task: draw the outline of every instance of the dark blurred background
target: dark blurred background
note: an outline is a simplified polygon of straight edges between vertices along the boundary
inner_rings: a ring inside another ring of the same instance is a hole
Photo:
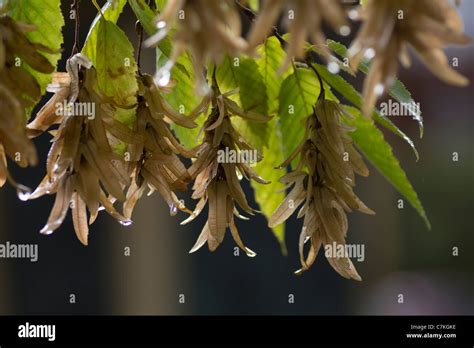
[[[359,179],[356,190],[363,201],[378,213],[374,217],[356,213],[349,215],[350,224],[348,242],[365,244],[365,262],[354,262],[364,282],[347,281],[333,271],[321,253],[312,269],[301,277],[292,275],[299,265],[297,246],[301,222],[293,218],[287,223],[288,256],[283,256],[263,217],[258,215],[250,221],[239,221],[239,229],[246,244],[258,253],[256,259],[233,255],[234,243],[228,234],[221,248],[212,254],[205,248],[194,254],[188,254],[204,223],[204,216],[188,226],[178,226],[184,216],[170,217],[167,207],[157,194],[142,200],[138,205],[132,226],[125,228],[103,213],[92,227],[88,247],[83,247],[76,239],[70,216],[52,236],[43,236],[38,233],[46,221],[53,203],[53,196],[28,202],[19,201],[14,190],[7,185],[0,192],[0,243],[38,243],[40,259],[35,264],[26,260],[0,259],[0,314],[291,314],[310,315],[375,314],[474,314],[474,240],[472,224],[473,198],[473,86],[461,89],[445,85],[430,74],[415,58],[411,70],[401,70],[399,75],[421,107],[425,123],[425,136],[419,140],[417,123],[409,117],[393,117],[393,121],[413,138],[420,153],[419,163],[405,142],[387,133],[388,139],[424,205],[433,227],[430,232],[406,201],[404,209],[397,209],[397,200],[402,198],[373,167],[369,179]],[[44,162],[50,145],[47,134],[36,141],[42,164],[35,168],[19,169],[10,165],[14,177],[24,184],[34,188],[44,175]],[[474,48],[451,48],[446,51],[449,58],[459,57],[459,71],[474,81]],[[460,8],[468,36],[474,37],[474,1],[463,1]],[[96,12],[88,1],[81,1],[81,43]],[[66,16],[64,54],[58,70],[64,70],[64,64],[72,48],[74,23]],[[135,44],[134,16],[128,6],[118,22]],[[151,72],[155,70],[153,49],[143,53],[143,70]],[[452,162],[452,152],[459,152],[459,162]],[[68,14],[69,2],[63,1],[63,13]],[[131,247],[131,256],[124,256],[124,247]],[[459,256],[452,256],[453,247],[459,247]],[[404,303],[398,303],[398,294],[403,294]],[[287,301],[290,294],[294,294],[294,304]],[[70,303],[70,294],[75,294],[75,304]],[[178,301],[181,294],[185,296],[185,304]],[[251,198],[251,191],[246,184],[247,194]],[[185,196],[191,206],[195,203]]]

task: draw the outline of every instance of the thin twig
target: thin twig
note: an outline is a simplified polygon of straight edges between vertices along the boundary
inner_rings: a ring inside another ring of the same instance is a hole
[[[313,64],[314,63],[311,55],[308,53],[305,58],[306,63],[311,70],[315,73],[318,78],[318,79],[320,86],[320,92],[317,100],[324,99],[325,95],[325,88],[324,90],[323,80],[321,76]]]
[[[143,27],[140,22],[141,21],[137,21],[135,25],[135,28],[138,36],[138,40],[136,56],[136,60],[138,68],[139,73],[141,73],[141,58],[143,42]]]
[[[74,0],[73,4],[71,6],[71,10],[74,11],[75,19],[75,30],[74,43],[71,54],[71,57],[78,53],[79,51],[78,45],[80,28],[80,21],[79,6],[80,0]]]
[[[104,16],[104,15],[101,8],[98,4],[96,0],[92,0],[93,3],[96,8],[101,15],[103,18]]]

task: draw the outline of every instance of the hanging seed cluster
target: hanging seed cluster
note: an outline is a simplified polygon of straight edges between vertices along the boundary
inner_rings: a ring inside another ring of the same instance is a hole
[[[231,97],[232,92],[221,94],[216,79],[216,67],[225,56],[256,55],[256,49],[272,31],[288,51],[281,72],[295,59],[308,58],[313,49],[328,62],[333,62],[322,30],[325,23],[342,36],[350,34],[347,18],[362,20],[361,28],[349,50],[350,66],[355,71],[363,61],[372,60],[363,91],[363,114],[370,115],[377,99],[394,81],[400,61],[404,67],[409,65],[408,47],[412,46],[433,73],[447,83],[464,87],[469,81],[450,67],[443,50],[449,44],[466,44],[471,40],[463,34],[463,22],[449,0],[367,0],[362,8],[351,8],[336,0],[262,0],[258,15],[249,9],[247,1],[221,0],[169,0],[156,21],[157,33],[148,39],[147,46],[155,46],[172,34],[172,49],[168,62],[153,76],[139,72],[136,77],[138,86],[135,105],[119,105],[115,99],[99,91],[96,71],[89,59],[81,54],[74,55],[67,61],[65,73],[55,73],[47,91],[55,93],[27,126],[27,112],[41,96],[41,89],[30,71],[51,74],[55,69],[41,53],[55,53],[43,46],[29,41],[25,34],[35,28],[15,21],[0,11],[0,187],[8,180],[26,198],[25,188],[15,183],[7,171],[7,157],[24,166],[36,164],[37,158],[31,139],[48,131],[53,137],[47,160],[45,177],[29,198],[34,199],[47,195],[56,195],[48,221],[40,233],[51,234],[60,227],[70,209],[76,234],[81,243],[88,245],[89,226],[97,219],[99,211],[104,210],[122,225],[131,225],[134,207],[147,190],[158,192],[169,207],[171,216],[183,212],[190,215],[181,224],[193,222],[207,207],[207,219],[191,253],[206,245],[213,252],[223,242],[228,228],[237,245],[250,257],[256,254],[243,243],[234,218],[248,219],[238,211],[251,215],[257,211],[249,205],[241,185],[241,178],[264,185],[268,183],[255,172],[248,161],[221,161],[220,153],[256,152],[232,123],[232,118],[238,117],[247,122],[268,122],[271,117],[241,108]],[[311,114],[305,120],[305,132],[300,144],[280,167],[284,168],[294,164],[293,169],[280,179],[290,192],[268,220],[271,228],[283,223],[298,210],[297,217],[304,220],[299,240],[300,274],[311,267],[321,249],[327,246],[346,246],[348,226],[347,213],[356,210],[369,214],[374,214],[354,193],[355,175],[367,176],[369,172],[348,134],[353,130],[343,119],[349,117],[335,102],[325,99],[323,82],[317,70],[312,69],[318,76],[322,92]],[[173,88],[171,69],[182,54],[190,54],[194,72],[192,77],[202,98],[199,105],[187,115],[176,112],[164,96]],[[170,129],[170,124],[190,129],[197,127],[196,118],[203,114],[208,115],[201,130],[202,142],[192,150],[183,147]],[[361,280],[350,259],[344,256],[326,256],[329,263],[342,277]],[[190,211],[179,197],[191,184],[196,207]],[[241,17],[245,13],[252,22],[247,38],[242,37]],[[118,121],[116,116],[122,110],[136,116],[127,124]],[[279,20],[289,35],[282,38],[277,31]],[[210,89],[204,73],[214,69]],[[193,161],[187,169],[183,158]]]
[[[234,0],[169,0],[164,10],[156,21],[159,30],[156,35],[148,39],[147,45],[154,46],[167,36],[174,24],[176,24],[176,32],[173,37],[173,51],[168,63],[158,74],[157,81],[167,81],[166,76],[169,76],[169,71],[180,55],[184,53],[186,49],[190,49],[193,57],[195,73],[198,87],[208,86],[201,75],[207,62],[219,63],[226,53],[234,57],[247,49],[247,43],[241,36],[241,26],[240,15]]]
[[[290,63],[292,57],[303,58],[307,47],[307,39],[310,39],[313,44],[324,54],[326,58],[330,58],[330,53],[326,47],[326,40],[322,28],[323,22],[328,23],[338,34],[347,35],[351,32],[347,23],[346,16],[341,3],[337,1],[327,0],[264,0],[261,13],[256,20],[249,33],[248,40],[250,50],[254,50],[267,36],[276,24],[280,16],[283,18],[283,24],[286,30],[290,34],[290,38],[287,48],[287,58],[284,64],[283,69]]]
[[[40,52],[52,53],[49,49],[39,44],[30,42],[25,33],[34,30],[32,26],[17,22],[7,16],[0,16],[0,188],[8,179],[20,192],[24,189],[14,181],[10,176],[7,169],[7,156],[22,167],[37,164],[37,157],[35,149],[32,143],[28,138],[25,131],[26,117],[26,109],[32,107],[41,96],[40,86],[30,72],[25,68],[27,63],[35,72],[50,73],[54,71],[54,67],[50,63]]]
[[[152,191],[158,191],[169,206],[171,215],[175,215],[178,210],[191,213],[178,198],[175,191],[186,191],[188,184],[192,179],[179,156],[191,158],[194,154],[182,146],[169,129],[167,122],[171,122],[186,128],[193,128],[197,126],[193,120],[207,109],[210,101],[210,97],[203,98],[202,102],[187,116],[175,112],[162,95],[167,92],[167,87],[157,87],[151,75],[142,75],[138,78],[140,89],[138,98],[137,119],[136,130],[126,138],[121,139],[131,145],[131,160],[135,162],[131,173],[132,181],[127,193],[127,197],[123,210],[126,217],[131,218],[134,206],[142,196],[147,187]]]
[[[350,65],[356,70],[363,58],[374,58],[370,67],[370,71],[365,81],[363,91],[364,106],[363,111],[365,115],[370,115],[377,99],[395,81],[399,60],[404,67],[410,67],[410,58],[408,52],[409,45],[415,49],[422,61],[434,75],[447,83],[458,86],[466,86],[469,80],[451,68],[443,49],[450,44],[466,45],[471,41],[463,32],[463,21],[453,6],[447,0],[390,0],[384,1],[368,0],[358,15],[362,20],[362,26],[356,38],[349,49]]]
[[[131,222],[118,212],[112,204],[117,200],[122,201],[126,199],[122,189],[130,183],[126,165],[122,158],[112,150],[117,138],[112,137],[119,124],[113,118],[112,107],[106,108],[108,98],[96,91],[97,79],[96,73],[91,63],[83,56],[79,54],[68,60],[66,73],[56,74],[52,85],[49,86],[49,91],[56,93],[38,113],[35,119],[28,126],[29,133],[36,135],[59,123],[58,129],[51,131],[54,136],[47,160],[46,176],[29,198],[33,199],[46,195],[55,194],[55,202],[47,222],[40,233],[51,235],[63,222],[71,207],[74,226],[78,239],[84,244],[88,244],[88,225],[94,223],[100,209],[104,209],[120,223],[126,225]],[[93,118],[85,117],[76,113],[74,107],[78,105],[99,105]],[[58,113],[57,105],[67,100],[67,107]],[[90,215],[87,219],[87,209]]]
[[[202,71],[207,62],[219,63],[225,53],[235,56],[244,53],[253,54],[257,45],[263,42],[270,32],[276,29],[281,17],[283,26],[291,34],[285,39],[288,54],[281,71],[295,58],[303,58],[308,47],[308,38],[318,52],[331,62],[331,55],[326,45],[322,24],[327,23],[333,30],[341,35],[348,35],[351,31],[346,17],[362,20],[362,26],[349,50],[350,66],[355,71],[363,59],[369,60],[374,59],[368,76],[364,84],[363,97],[363,113],[369,117],[376,101],[392,84],[396,75],[399,61],[407,68],[410,64],[408,46],[413,47],[433,74],[449,84],[464,86],[468,83],[467,79],[451,68],[443,50],[449,44],[465,45],[471,41],[463,32],[463,21],[449,0],[389,0],[385,1],[369,0],[360,7],[344,7],[341,2],[330,0],[263,0],[258,14],[253,14],[253,22],[246,40],[241,35],[241,23],[237,7],[232,0],[170,0],[162,13],[156,21],[158,30],[156,35],[149,39],[148,45],[156,45],[170,33],[171,28],[176,25],[177,30],[173,37],[175,43],[169,63],[159,71],[155,78],[159,82],[170,75],[170,70],[177,58],[189,48],[193,55],[196,76],[199,81],[199,86],[203,85]],[[246,1],[240,1],[239,6],[245,8]],[[247,13],[253,13],[247,7]]]
[[[249,206],[244,193],[240,185],[239,174],[243,176],[248,180],[252,179],[261,184],[267,184],[265,180],[258,176],[248,163],[243,162],[235,163],[220,163],[218,159],[218,151],[237,151],[242,150],[255,151],[237,131],[232,125],[230,117],[235,116],[254,122],[267,122],[270,118],[252,111],[244,111],[226,95],[220,94],[216,88],[211,113],[203,127],[204,133],[204,142],[194,150],[196,160],[188,170],[194,181],[192,198],[200,200],[191,216],[181,224],[185,224],[195,219],[202,212],[207,202],[208,206],[208,219],[196,243],[190,252],[194,252],[200,248],[207,242],[210,251],[214,251],[223,241],[228,226],[237,245],[251,257],[256,255],[253,251],[246,247],[241,239],[234,220],[234,216],[243,218],[237,210],[236,204],[245,212],[252,215],[255,210]]]
[[[284,222],[303,204],[297,216],[304,219],[299,241],[299,249],[302,268],[297,273],[301,273],[309,268],[314,262],[322,245],[344,245],[348,228],[348,223],[346,213],[355,209],[368,214],[374,214],[352,191],[355,184],[355,173],[367,177],[369,172],[362,158],[352,145],[351,138],[346,134],[353,129],[341,123],[342,112],[337,104],[331,100],[320,99],[314,109],[314,113],[306,118],[306,127],[304,139],[280,167],[286,167],[299,155],[299,161],[294,170],[283,176],[280,180],[288,188],[292,188],[289,194],[276,210],[269,221],[269,226],[274,227]],[[344,277],[361,280],[351,261],[348,257],[327,257],[328,261],[335,270]],[[308,255],[304,256],[304,245],[307,241],[311,242]]]

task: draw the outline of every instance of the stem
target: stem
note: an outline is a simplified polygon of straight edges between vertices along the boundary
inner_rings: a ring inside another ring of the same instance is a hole
[[[79,6],[80,0],[74,0],[73,5],[72,3],[71,8],[75,13],[75,26],[74,43],[71,54],[71,57],[79,52],[78,43],[79,39],[80,25],[80,21]]]
[[[103,18],[104,16],[104,15],[101,8],[98,4],[96,0],[92,0],[93,3],[96,8],[101,15]]]
[[[140,22],[141,21],[137,21],[135,25],[135,28],[138,36],[138,40],[136,56],[136,60],[138,68],[138,72],[141,73],[141,58],[143,42],[143,27]]]
[[[220,93],[220,92],[216,77],[216,65],[214,64],[213,63],[212,78],[211,86],[214,93],[214,96],[212,97],[217,97]]]
[[[320,86],[320,92],[317,100],[324,99],[325,95],[325,91],[322,78],[321,76],[315,67],[314,67],[312,58],[310,54],[307,54],[305,60],[309,68],[315,73],[318,78],[318,79]]]

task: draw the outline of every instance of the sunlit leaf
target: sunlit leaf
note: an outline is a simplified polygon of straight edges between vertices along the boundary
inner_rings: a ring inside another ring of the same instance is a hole
[[[385,177],[411,204],[422,218],[429,229],[431,228],[430,223],[423,207],[414,189],[400,165],[398,160],[394,155],[391,147],[385,140],[382,132],[375,126],[374,122],[363,117],[359,109],[348,106],[343,107],[355,118],[351,120],[347,117],[346,121],[349,125],[357,127],[354,132],[349,133],[357,146],[364,154],[368,159]]]

